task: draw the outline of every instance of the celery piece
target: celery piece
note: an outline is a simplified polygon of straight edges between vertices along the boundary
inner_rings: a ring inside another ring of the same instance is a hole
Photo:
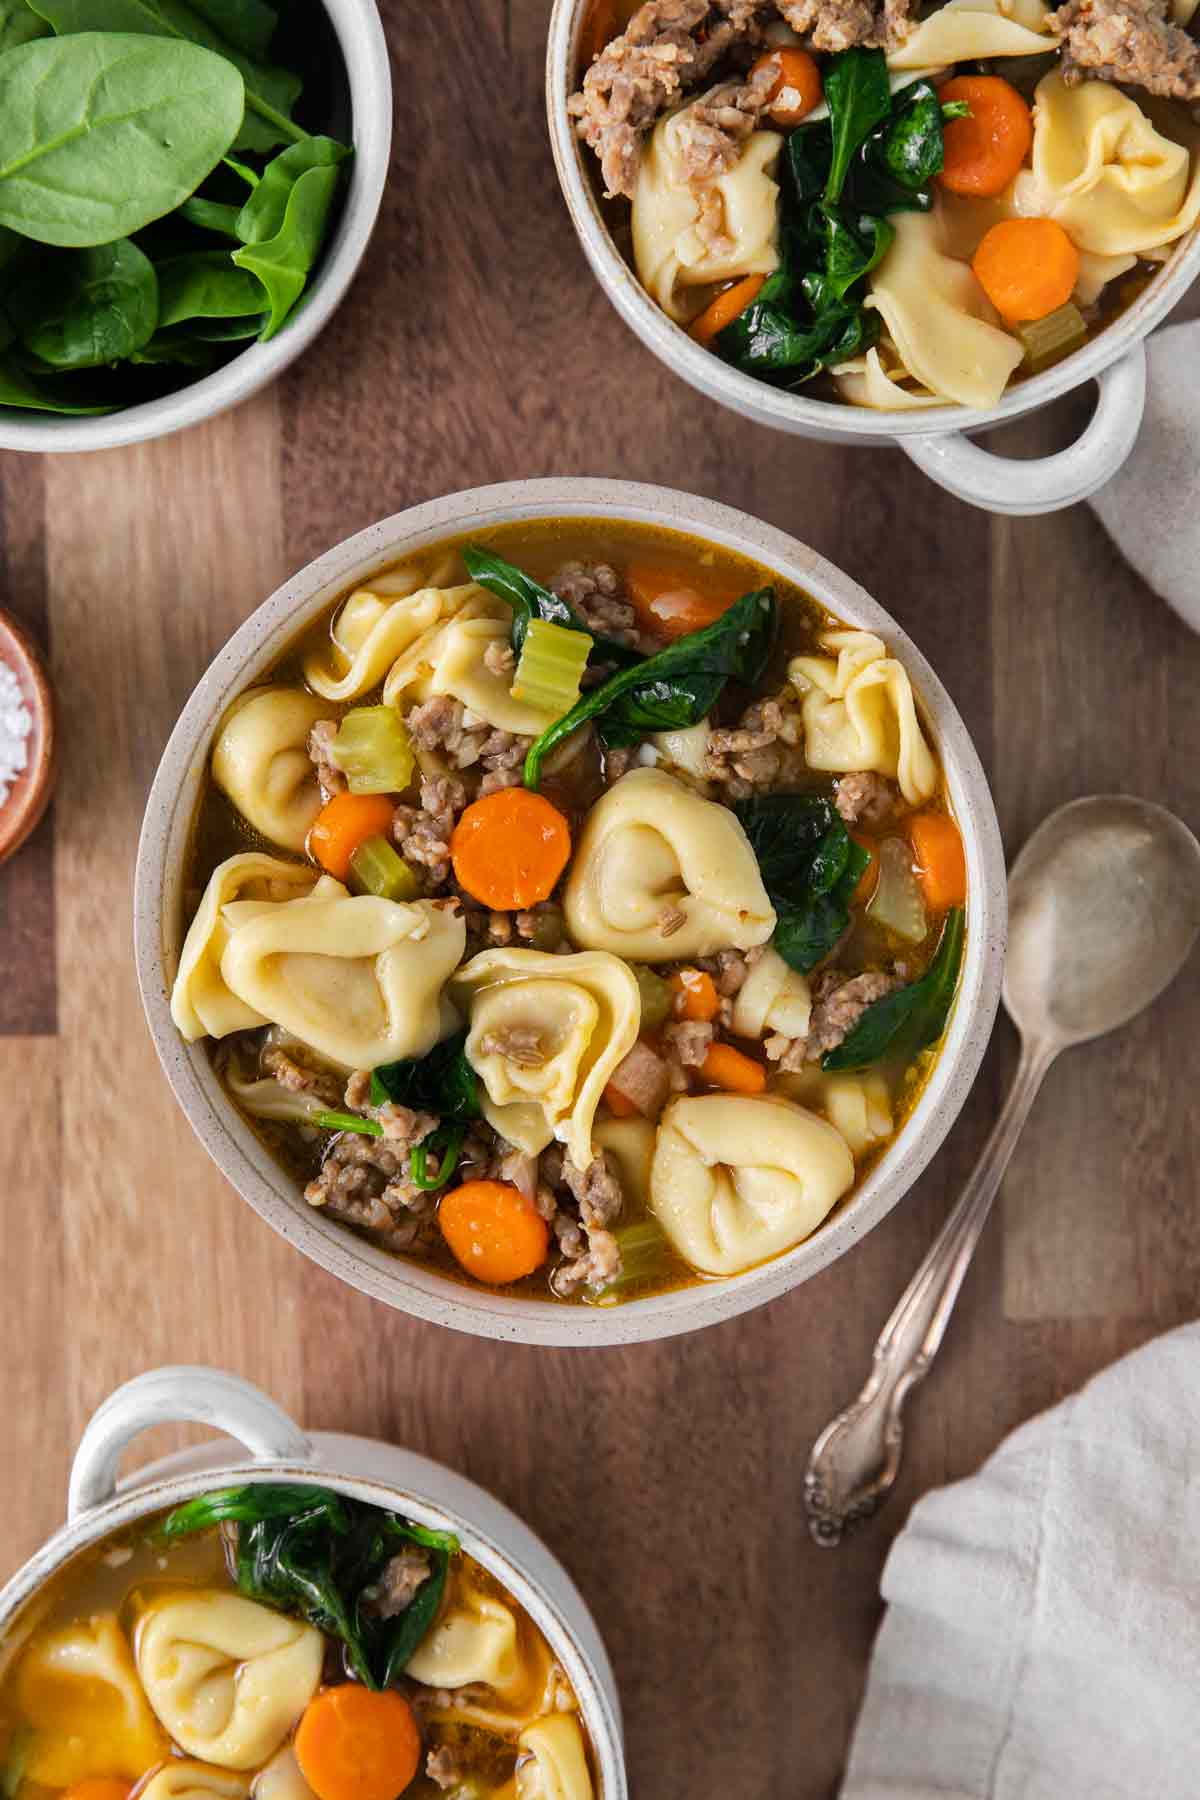
[[[672,1011],[673,992],[669,984],[650,967],[642,964],[630,964],[631,969],[637,982],[641,998],[641,1026],[653,1030],[666,1022]]]
[[[394,901],[410,901],[418,895],[419,886],[415,873],[383,836],[374,836],[363,841],[350,856],[350,869],[356,891]]]
[[[350,792],[357,794],[402,792],[412,783],[416,765],[414,751],[404,722],[396,710],[388,706],[378,705],[353,709],[345,714],[332,741],[330,752],[334,764],[345,774]]]
[[[867,918],[909,942],[918,943],[924,940],[928,930],[927,914],[921,887],[914,869],[911,846],[897,838],[889,838],[879,847],[880,869],[875,890],[866,908]]]
[[[1087,325],[1078,307],[1072,302],[1068,302],[1041,319],[1017,325],[1015,329],[1025,351],[1024,363],[1030,372],[1038,372],[1054,364],[1087,340]]]
[[[584,1289],[583,1298],[591,1304],[611,1304],[632,1288],[660,1274],[663,1270],[669,1246],[665,1233],[655,1217],[647,1217],[618,1228],[614,1234],[622,1256],[622,1273],[590,1293]]]
[[[592,639],[587,634],[540,619],[530,621],[511,686],[514,699],[543,709],[557,718],[568,712],[580,696],[582,675],[592,648]]]

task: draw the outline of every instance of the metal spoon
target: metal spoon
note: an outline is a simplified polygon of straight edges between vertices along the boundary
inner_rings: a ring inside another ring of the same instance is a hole
[[[1154,1000],[1177,975],[1200,934],[1200,843],[1174,815],[1156,805],[1127,796],[1095,796],[1062,807],[1043,822],[1017,857],[1009,877],[1010,935],[1003,998],[1021,1038],[1021,1056],[1013,1085],[970,1181],[877,1341],[870,1378],[856,1401],[825,1428],[814,1445],[805,1480],[805,1499],[811,1533],[819,1545],[834,1546],[848,1526],[875,1513],[896,1480],[902,1452],[902,1408],[911,1389],[925,1377],[944,1336],[958,1294],[1024,1123],[1050,1066],[1061,1051],[1120,1027]]]

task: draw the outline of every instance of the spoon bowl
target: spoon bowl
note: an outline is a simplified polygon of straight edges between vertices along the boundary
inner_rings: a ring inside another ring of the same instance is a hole
[[[1038,828],[1020,852],[1009,875],[1010,938],[1003,993],[1006,1008],[1024,1036],[1042,1040],[1052,1052],[1087,1041],[1124,1024],[1154,1000],[1175,977],[1200,936],[1200,844],[1184,824],[1164,808],[1130,795],[1084,797],[1057,810]]]

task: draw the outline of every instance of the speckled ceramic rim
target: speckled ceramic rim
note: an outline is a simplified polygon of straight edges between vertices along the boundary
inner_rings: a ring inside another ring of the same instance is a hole
[[[0,410],[0,449],[42,452],[87,451],[124,446],[167,435],[220,414],[259,391],[304,352],[323,329],[343,299],[363,258],[378,215],[388,173],[392,132],[392,94],[387,46],[375,0],[322,0],[344,59],[351,111],[351,130],[355,153],[349,164],[349,179],[336,224],[311,291],[281,331],[267,343],[254,342],[222,368],[163,398],[105,416],[77,419]]]
[[[440,1325],[514,1342],[579,1346],[631,1343],[661,1338],[729,1319],[797,1286],[842,1254],[897,1203],[932,1157],[966,1097],[989,1037],[998,1001],[1006,928],[1006,881],[999,830],[987,782],[964,725],[932,669],[894,620],[851,579],[799,542],[728,507],[670,490],[607,480],[568,478],[528,481],[472,490],[425,503],[366,529],[300,571],[259,608],[221,651],[191,696],[166,747],[147,805],[135,877],[135,949],[145,1012],[165,1072],[195,1131],[235,1187],[275,1229],[321,1266],[372,1296]],[[293,637],[340,594],[386,564],[459,534],[538,517],[602,518],[679,528],[761,561],[807,591],[846,623],[879,632],[911,672],[941,756],[966,848],[969,876],[968,944],[960,998],[936,1069],[904,1131],[849,1204],[806,1243],[742,1276],[606,1308],[517,1299],[456,1283],[413,1261],[392,1258],[307,1206],[228,1101],[201,1045],[186,1046],[169,1017],[169,991],[177,964],[184,856],[212,734],[228,703],[273,663]]]
[[[618,250],[604,220],[584,159],[585,153],[565,108],[575,85],[576,45],[587,0],[555,0],[549,29],[546,96],[550,133],[559,179],[574,226],[595,275],[620,315],[652,352],[699,391],[755,421],[801,435],[845,442],[876,443],[975,431],[1022,416],[1094,378],[1140,343],[1177,303],[1200,271],[1200,234],[1192,232],[1180,240],[1161,271],[1132,306],[1103,333],[1050,370],[1010,389],[995,408],[936,407],[890,414],[855,409],[777,390],[737,371],[692,341],[649,297]]]
[[[108,1502],[77,1512],[0,1591],[0,1665],[21,1646],[26,1630],[35,1622],[38,1591],[70,1558],[113,1533],[218,1485],[287,1481],[316,1482],[366,1502],[397,1511],[433,1529],[453,1530],[467,1551],[511,1592],[546,1637],[575,1691],[597,1757],[603,1800],[628,1800],[620,1707],[614,1674],[597,1627],[577,1587],[546,1545],[514,1514],[483,1489],[442,1465],[402,1448],[355,1436],[316,1432],[307,1441],[282,1413],[279,1422],[291,1428],[280,1439],[305,1443],[306,1454],[247,1456],[241,1444],[226,1439],[180,1452],[137,1471]],[[216,1429],[236,1431],[237,1392],[278,1411],[248,1383],[214,1370],[182,1367],[148,1372],[109,1398],[101,1412],[119,1406],[135,1430],[165,1417],[160,1407],[135,1424],[141,1394],[170,1383],[180,1394],[179,1418],[203,1417]],[[223,1416],[221,1405],[201,1413],[187,1403],[190,1393],[215,1388],[234,1399],[234,1417]]]

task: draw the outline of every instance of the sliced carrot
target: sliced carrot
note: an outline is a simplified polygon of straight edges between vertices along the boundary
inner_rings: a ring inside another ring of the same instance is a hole
[[[319,1800],[396,1800],[417,1774],[421,1752],[420,1734],[410,1704],[395,1690],[374,1692],[354,1682],[323,1689],[307,1706],[295,1735],[294,1751],[302,1773]]]
[[[394,803],[384,795],[357,795],[347,793],[334,796],[322,809],[311,828],[308,840],[308,851],[326,871],[344,882],[349,875],[351,858],[359,846],[373,836],[388,836],[394,816]]]
[[[626,1118],[636,1116],[640,1109],[618,1089],[609,1084],[603,1090],[602,1101],[614,1118]]]
[[[1031,322],[1045,317],[1070,301],[1079,275],[1079,252],[1059,222],[1048,218],[1018,218],[999,222],[984,235],[972,261],[972,269],[991,302],[1008,322]]]
[[[134,1784],[119,1778],[107,1777],[90,1777],[76,1783],[63,1793],[59,1800],[128,1800],[134,1791]]]
[[[697,342],[705,346],[710,345],[718,334],[736,319],[756,298],[765,281],[765,275],[754,274],[745,277],[719,293],[699,314],[688,327],[689,335]]]
[[[1014,180],[1031,149],[1033,133],[1031,108],[1013,85],[998,76],[963,75],[948,80],[938,90],[942,104],[965,103],[970,110],[967,116],[950,119],[944,125],[944,166],[939,178],[945,188],[956,194],[980,197],[997,196]]]
[[[464,889],[483,904],[495,910],[526,909],[549,897],[568,861],[572,847],[567,819],[543,796],[519,787],[501,789],[477,800],[464,811],[449,842],[456,878]]]
[[[774,124],[785,130],[795,127],[819,104],[823,97],[821,78],[816,62],[808,52],[794,46],[785,46],[762,55],[751,68],[749,78],[751,82],[761,69],[777,69],[777,77],[769,91],[769,116]]]
[[[918,877],[930,908],[940,911],[965,904],[967,889],[966,861],[961,836],[953,820],[944,812],[917,813],[909,822],[909,832],[914,851]]]
[[[864,904],[870,900],[878,883],[880,868],[880,860],[877,840],[864,833],[856,832],[850,834],[852,841],[868,853],[869,861],[855,889],[852,899],[854,903]]]
[[[486,1179],[466,1182],[446,1194],[438,1210],[438,1222],[446,1243],[464,1270],[488,1285],[506,1285],[534,1272],[545,1262],[549,1245],[548,1226],[531,1202],[514,1185]]]
[[[635,561],[626,567],[624,573],[626,590],[643,629],[663,639],[673,640],[710,625],[723,615],[739,596],[738,592],[714,582],[708,583],[696,568],[673,564]]]
[[[712,978],[707,972],[691,968],[678,971],[669,978],[673,994],[672,1010],[676,1018],[698,1022],[710,1022],[715,1019],[720,1009],[720,997]]]
[[[764,1092],[767,1076],[763,1065],[731,1046],[719,1041],[710,1046],[700,1071],[703,1079],[711,1085],[737,1093],[752,1095]]]

